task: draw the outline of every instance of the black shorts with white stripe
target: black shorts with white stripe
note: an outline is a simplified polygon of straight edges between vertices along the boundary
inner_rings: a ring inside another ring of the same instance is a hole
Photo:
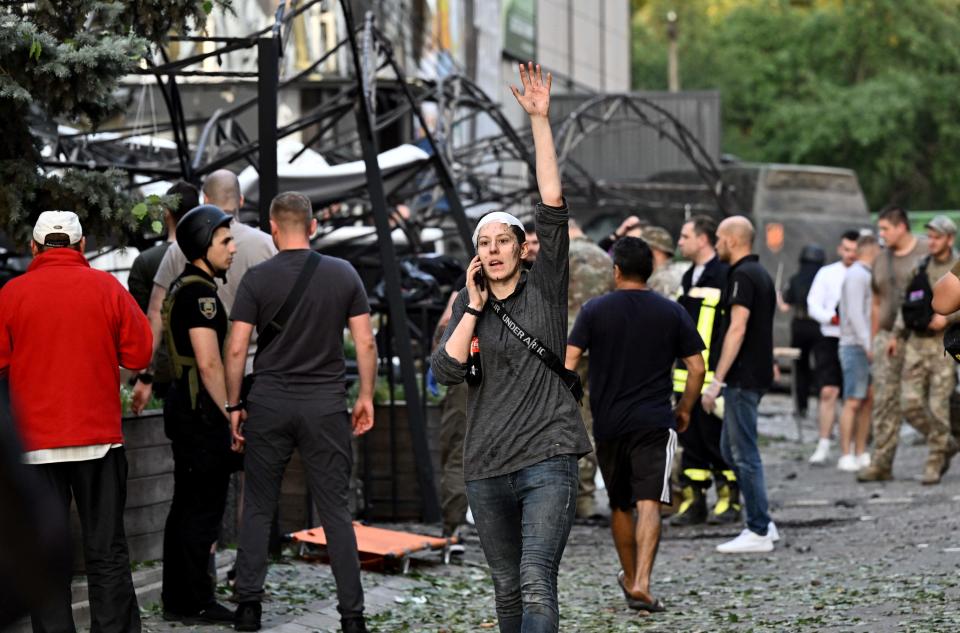
[[[677,444],[677,432],[668,428],[650,428],[633,432],[608,440],[597,440],[596,447],[598,462],[606,487],[612,509],[628,511],[635,507],[636,502],[642,500],[655,500],[668,505],[672,503],[670,480],[673,459]]]

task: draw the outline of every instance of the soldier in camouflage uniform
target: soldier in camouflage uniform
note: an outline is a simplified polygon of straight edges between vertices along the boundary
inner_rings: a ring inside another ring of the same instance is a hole
[[[673,261],[675,248],[673,239],[667,230],[658,226],[643,228],[641,238],[650,246],[654,256],[654,271],[646,283],[648,287],[665,297],[671,299],[677,299],[681,290],[682,278],[687,269],[686,265]]]
[[[569,255],[568,318],[568,336],[583,304],[592,298],[614,290],[613,265],[611,258],[585,235],[575,220],[571,217],[568,230],[570,238]],[[597,465],[595,453],[591,453],[579,460],[579,483],[577,503],[577,518],[587,518],[595,513],[593,495],[595,491],[595,480]],[[590,438],[593,442],[593,420],[589,402],[589,387],[587,380],[589,356],[585,353],[581,358],[576,369],[584,386],[584,396],[581,406],[581,413]]]
[[[466,495],[463,471],[463,446],[466,430],[467,398],[468,384],[465,382],[448,387],[441,405],[440,445],[441,449],[441,479],[440,483],[443,536],[448,537],[459,536],[460,527],[466,522],[469,507]],[[455,283],[447,305],[437,324],[434,335],[432,349],[436,350],[450,320],[454,303],[460,291],[466,284],[466,277],[464,273]],[[463,552],[462,544],[455,544],[451,549],[452,553],[459,554]]]
[[[922,332],[906,328],[902,312],[897,318],[896,329],[905,340],[902,389],[900,399],[902,414],[910,424],[925,436],[930,450],[921,481],[925,485],[937,484],[949,466],[950,460],[957,450],[957,445],[950,432],[950,397],[956,385],[956,373],[954,362],[943,354],[943,332],[947,326],[958,320],[959,312],[946,316],[934,314],[926,331]],[[936,216],[926,225],[929,253],[926,274],[931,287],[954,266],[953,244],[957,228],[953,221],[945,216]],[[896,449],[899,429],[898,424],[886,446],[892,456]]]
[[[928,252],[925,241],[910,234],[908,215],[904,209],[893,206],[880,211],[878,222],[878,230],[887,247],[876,259],[872,270],[873,320],[878,326],[873,339],[873,362],[871,370],[874,392],[874,399],[872,412],[874,451],[871,463],[857,473],[857,480],[863,482],[882,481],[892,479],[892,464],[902,418],[900,395],[904,359],[905,341],[895,327],[896,319],[902,304],[905,291],[919,262]]]

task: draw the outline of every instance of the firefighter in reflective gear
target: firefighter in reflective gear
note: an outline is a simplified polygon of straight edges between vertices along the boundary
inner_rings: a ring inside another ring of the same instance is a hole
[[[722,403],[718,402],[718,410],[713,414],[706,413],[699,402],[693,408],[689,428],[679,436],[682,452],[680,480],[682,488],[682,500],[678,513],[671,518],[671,524],[680,526],[704,523],[731,523],[739,521],[741,508],[736,477],[721,455],[720,438],[722,427]],[[678,300],[692,317],[706,346],[703,353],[707,372],[704,383],[704,390],[712,381],[721,347],[719,304],[722,290],[726,285],[729,266],[719,260],[714,249],[716,224],[712,218],[696,216],[683,225],[679,244],[682,255],[693,262],[682,278],[682,295]],[[674,392],[682,393],[686,378],[686,370],[679,365],[674,372]],[[708,513],[706,491],[715,479],[718,501]]]
[[[208,573],[210,551],[217,538],[226,500],[230,473],[235,469],[236,458],[231,449],[231,437],[221,350],[227,333],[227,314],[217,294],[216,277],[224,278],[236,252],[229,226],[232,217],[214,205],[203,205],[193,209],[182,217],[176,228],[177,242],[189,262],[170,288],[163,307],[164,332],[175,378],[165,402],[164,413],[165,431],[171,441],[174,460],[174,493],[164,533],[162,598],[165,619],[199,622],[222,623],[233,622],[233,612],[215,601],[213,580]]]

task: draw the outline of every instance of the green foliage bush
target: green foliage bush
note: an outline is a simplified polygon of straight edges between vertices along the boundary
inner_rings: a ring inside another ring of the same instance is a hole
[[[162,200],[155,196],[141,202],[123,191],[126,176],[122,172],[67,169],[46,174],[41,168],[40,142],[30,133],[30,116],[69,124],[82,129],[94,129],[123,107],[114,94],[120,78],[136,69],[153,47],[162,45],[173,31],[184,32],[202,27],[214,4],[209,0],[42,0],[35,2],[0,3],[0,119],[3,123],[3,133],[0,137],[0,228],[19,241],[28,238],[30,225],[39,212],[46,209],[74,210],[80,216],[86,233],[97,236],[114,235],[122,237],[122,231],[159,218]],[[217,0],[217,4],[229,10],[231,0]],[[130,213],[139,202],[141,213]]]
[[[724,150],[751,161],[820,164],[855,168],[873,209],[893,200],[914,208],[955,208],[960,197],[960,182],[956,177],[960,164],[960,0],[808,0],[803,2],[782,0],[651,0],[634,2],[632,78],[636,89],[666,89],[666,37],[664,16],[670,8],[679,12],[681,85],[683,89],[719,89],[723,96]]]

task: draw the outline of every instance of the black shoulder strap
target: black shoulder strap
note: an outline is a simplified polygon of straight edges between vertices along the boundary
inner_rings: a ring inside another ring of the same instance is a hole
[[[257,344],[257,355],[269,345],[280,333],[288,320],[300,302],[307,284],[316,270],[321,258],[321,254],[311,250],[292,288],[281,307],[272,319],[259,333]]]
[[[579,404],[583,401],[583,389],[579,376],[576,372],[566,369],[563,363],[558,356],[515,320],[506,309],[502,302],[490,300],[489,304],[494,312],[500,318],[507,330],[517,338],[530,352],[536,356],[549,368],[560,377],[562,381],[571,392]]]

